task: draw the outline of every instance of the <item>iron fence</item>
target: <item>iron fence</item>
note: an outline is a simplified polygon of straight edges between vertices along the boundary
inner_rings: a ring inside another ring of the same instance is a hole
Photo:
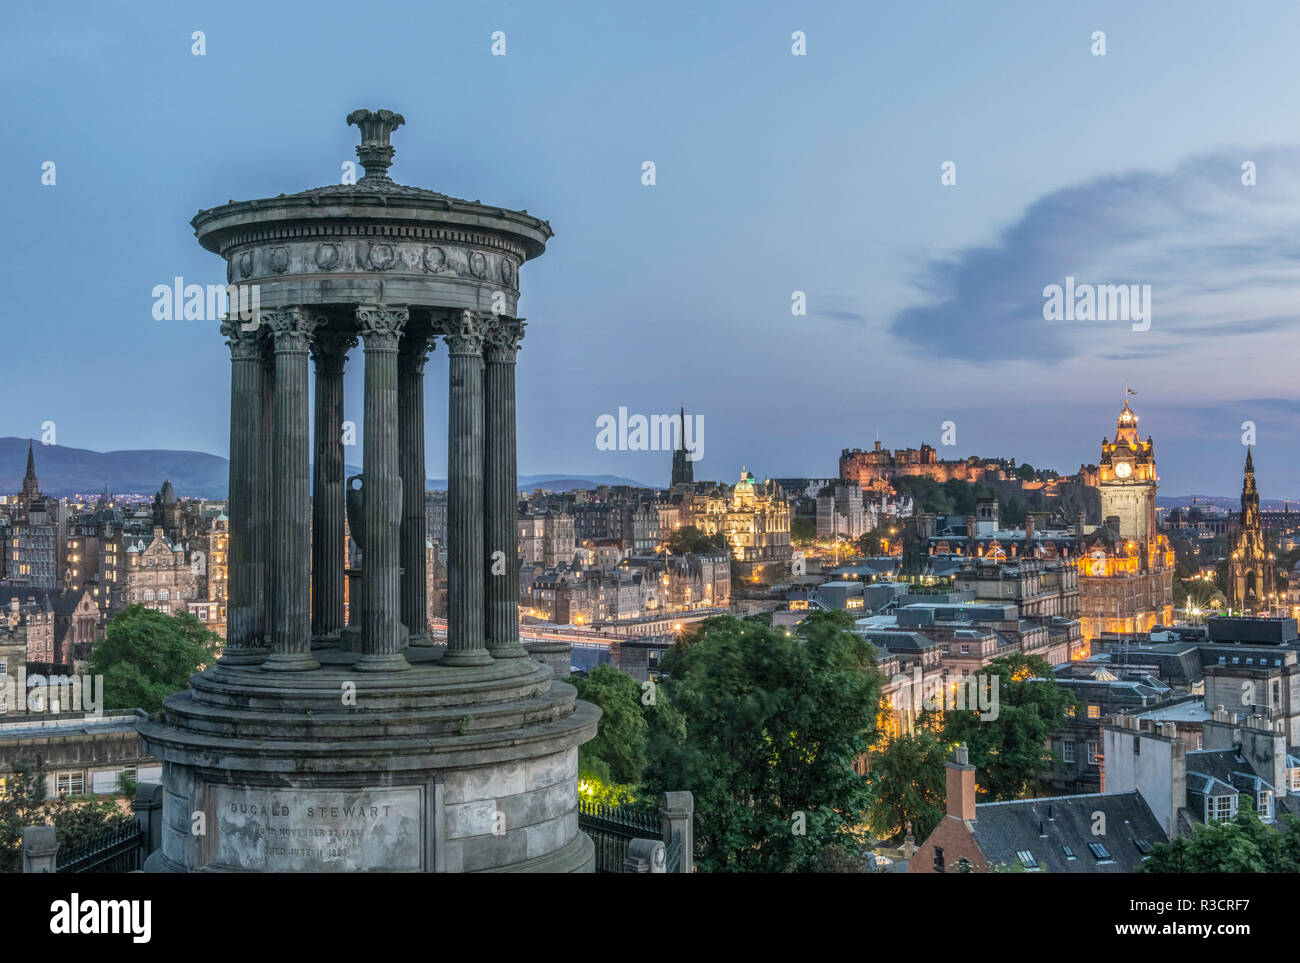
[[[127,873],[142,869],[146,851],[145,831],[133,824],[123,828],[106,831],[76,846],[60,847],[57,857],[56,873]]]
[[[629,842],[635,838],[662,839],[662,825],[652,817],[630,810],[626,810],[594,803],[579,801],[579,827],[594,841],[596,873],[622,873]]]

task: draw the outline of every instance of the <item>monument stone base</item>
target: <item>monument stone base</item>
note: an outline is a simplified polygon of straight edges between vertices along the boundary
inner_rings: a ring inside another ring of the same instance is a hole
[[[218,664],[191,678],[191,688],[166,699],[163,717],[139,725],[145,750],[164,762],[163,842],[145,869],[164,872],[582,872],[594,869],[594,846],[577,825],[577,746],[594,736],[600,709],[577,700],[574,687],[553,680],[551,668],[528,659],[497,660],[490,665],[461,668],[439,665],[445,647],[406,649],[411,669],[399,672],[359,672],[353,667],[358,654],[339,649],[313,650],[322,668],[305,673],[278,673],[255,666]]]

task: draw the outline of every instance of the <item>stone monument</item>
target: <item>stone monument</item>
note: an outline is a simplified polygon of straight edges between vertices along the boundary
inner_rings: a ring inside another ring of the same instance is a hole
[[[201,210],[192,222],[200,245],[225,259],[230,285],[256,286],[260,310],[246,321],[232,312],[221,325],[231,356],[229,604],[225,653],[139,728],[146,750],[164,762],[163,842],[147,868],[159,871],[590,871],[594,847],[577,825],[577,746],[593,737],[599,713],[520,645],[517,616],[515,360],[525,326],[515,315],[521,264],[542,254],[552,233],[548,223],[530,215],[397,184],[388,175],[400,113],[357,110],[346,119],[361,130],[362,178],[343,184]],[[448,640],[435,646],[426,634],[423,377],[426,358],[440,340],[449,349]],[[359,341],[364,351],[364,434],[360,491],[346,495],[342,423],[344,366]],[[362,556],[348,630],[343,622],[344,518],[350,501]]]

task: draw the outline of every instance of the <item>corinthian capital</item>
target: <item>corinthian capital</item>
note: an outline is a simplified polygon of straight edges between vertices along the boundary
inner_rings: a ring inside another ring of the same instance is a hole
[[[487,324],[491,317],[467,310],[456,312],[443,323],[444,333],[450,355],[481,355]]]
[[[236,318],[221,321],[220,331],[230,349],[232,360],[261,360],[263,353],[263,342],[260,327],[256,326],[251,329],[247,328]]]
[[[348,351],[359,343],[355,334],[325,328],[316,331],[312,339],[309,349],[312,360],[318,372],[342,371],[346,363]]]
[[[485,333],[485,359],[491,362],[514,363],[517,353],[524,334],[525,320],[496,315],[490,320]]]
[[[361,304],[356,309],[356,318],[361,336],[364,340],[366,350],[379,349],[395,349],[409,318],[409,309],[405,306],[393,306],[374,304]]]
[[[277,353],[291,351],[307,351],[311,333],[325,323],[325,319],[311,316],[302,307],[290,306],[283,309],[263,312],[261,316],[262,323],[268,328]]]

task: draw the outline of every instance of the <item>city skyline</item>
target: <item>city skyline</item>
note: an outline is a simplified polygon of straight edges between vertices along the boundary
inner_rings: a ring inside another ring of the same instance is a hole
[[[1299,15],[1280,3],[1232,23],[1105,4],[1075,14],[1021,7],[976,12],[951,4],[924,26],[905,10],[742,11],[735,3],[658,22],[611,10],[564,18],[525,9],[415,11],[399,36],[368,20],[343,37],[324,6],[315,21],[258,7],[265,34],[235,32],[248,7],[196,14],[144,3],[128,11],[16,12],[0,70],[37,122],[1,161],[12,215],[26,230],[4,249],[10,346],[27,360],[5,380],[0,434],[39,438],[41,422],[55,421],[61,444],[98,450],[147,447],[227,452],[226,378],[213,322],[155,321],[150,312],[157,284],[221,282],[186,222],[202,206],[302,188],[337,181],[354,143],[333,119],[381,92],[412,121],[396,135],[394,179],[497,205],[533,205],[556,229],[545,263],[524,267],[528,363],[520,372],[520,464],[525,473],[605,473],[654,482],[668,472],[663,454],[598,450],[596,419],[621,407],[649,414],[687,408],[710,426],[702,476],[831,474],[842,447],[938,445],[943,422],[957,422],[955,453],[1010,457],[1067,472],[1094,459],[1126,381],[1138,386],[1142,428],[1158,437],[1163,490],[1231,494],[1240,478],[1242,422],[1257,424],[1263,496],[1288,498],[1300,459],[1281,444],[1300,424],[1284,358],[1297,347],[1293,242],[1300,220],[1300,132],[1284,107],[1297,91],[1288,53]],[[1043,288],[1066,281],[1151,285],[1151,325],[1043,320]],[[410,66],[433,44],[444,68],[475,79],[451,99],[410,89]],[[364,82],[311,69],[321,55],[354,57],[368,46],[386,53],[367,62]],[[447,395],[431,388],[425,401],[429,439],[442,437]],[[360,423],[360,363],[349,364],[345,417]],[[307,71],[314,77],[289,115],[277,91]],[[271,53],[264,39],[289,29],[305,42]],[[938,56],[919,66],[910,43],[886,43],[888,36],[926,43]],[[68,265],[94,270],[94,285],[63,284]],[[165,160],[166,141],[195,148],[185,165]],[[431,357],[431,386],[445,381],[446,353]],[[505,31],[507,56],[491,56],[493,30]],[[806,34],[807,55],[790,56],[793,31]],[[237,149],[245,131],[260,130],[256,152]],[[805,293],[807,315],[791,315],[792,293]],[[1106,56],[1091,52],[1096,29],[1107,32]],[[1171,78],[1164,86],[1141,83],[1155,67]],[[656,163],[656,185],[641,184],[644,161]],[[55,185],[40,183],[45,161],[58,165]],[[654,70],[667,50],[682,72]],[[193,31],[204,30],[205,54],[191,53]],[[710,83],[727,109],[695,92]],[[1197,103],[1197,125],[1182,122],[1185,104]],[[941,183],[946,161],[956,164],[956,184]],[[94,343],[93,352],[67,352],[68,341]],[[431,444],[430,476],[446,474]],[[1244,162],[1255,165],[1256,183],[1242,184]],[[861,37],[878,38],[865,61]]]

